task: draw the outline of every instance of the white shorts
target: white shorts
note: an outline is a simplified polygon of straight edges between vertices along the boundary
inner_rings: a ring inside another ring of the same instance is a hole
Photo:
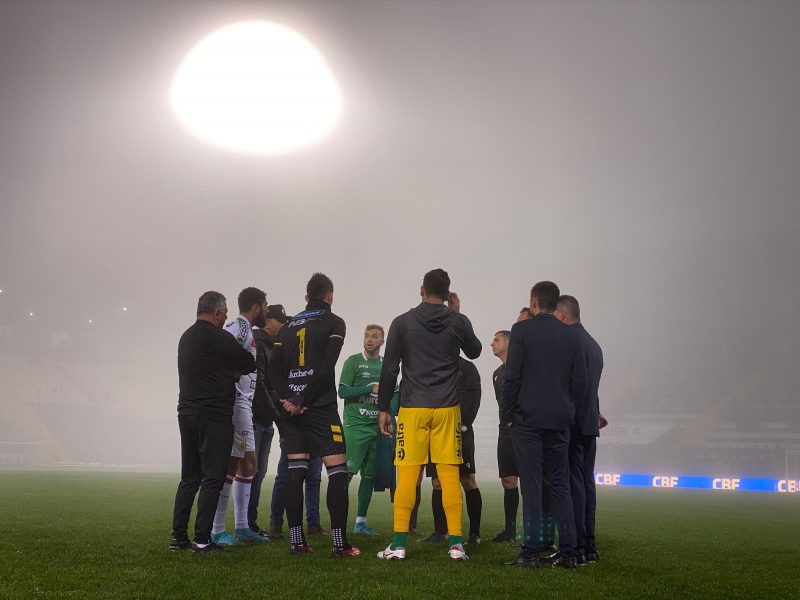
[[[253,424],[252,409],[246,407],[234,406],[233,416],[232,420],[234,429],[233,444],[231,452],[231,456],[240,458],[244,457],[246,452],[255,452],[254,431]]]

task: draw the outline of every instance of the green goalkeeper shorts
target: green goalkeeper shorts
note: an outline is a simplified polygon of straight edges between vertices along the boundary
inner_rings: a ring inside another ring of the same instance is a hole
[[[378,432],[376,426],[344,426],[344,433],[346,448],[346,461],[348,472],[352,474],[360,473],[362,477],[374,477],[376,468]]]

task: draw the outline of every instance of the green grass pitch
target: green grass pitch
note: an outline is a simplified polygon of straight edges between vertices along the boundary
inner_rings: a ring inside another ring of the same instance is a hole
[[[381,598],[629,598],[800,598],[800,497],[669,490],[600,488],[598,504],[598,540],[602,561],[571,571],[551,569],[523,570],[500,566],[516,554],[511,544],[494,544],[489,539],[502,528],[502,495],[498,482],[481,482],[484,504],[481,546],[468,549],[471,561],[456,564],[446,556],[446,546],[410,542],[405,562],[380,562],[374,555],[390,541],[391,510],[387,494],[375,494],[369,521],[382,535],[374,540],[351,535],[351,542],[363,550],[361,558],[339,561],[329,558],[329,538],[311,538],[317,553],[309,557],[289,557],[286,538],[269,544],[237,548],[227,554],[201,555],[169,552],[171,508],[178,475],[152,474],[0,472],[0,532],[0,598]],[[419,533],[430,532],[429,486],[424,484]],[[270,477],[264,483],[264,507],[269,503]],[[327,522],[323,493],[323,526]]]

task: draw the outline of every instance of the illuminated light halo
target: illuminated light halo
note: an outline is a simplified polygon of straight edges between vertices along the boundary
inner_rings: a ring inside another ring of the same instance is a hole
[[[172,83],[170,97],[172,108],[181,123],[194,135],[211,144],[228,150],[256,154],[281,154],[302,148],[328,135],[336,126],[341,116],[343,100],[338,84],[324,59],[314,46],[298,33],[284,26],[264,21],[249,21],[229,25],[212,33],[200,41],[189,53],[177,71]]]

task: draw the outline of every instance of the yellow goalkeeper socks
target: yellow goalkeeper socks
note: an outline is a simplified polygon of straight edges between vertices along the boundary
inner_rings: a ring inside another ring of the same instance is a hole
[[[442,502],[447,521],[448,530],[451,537],[451,546],[460,543],[462,534],[462,502],[461,489],[459,479],[459,465],[455,464],[436,464],[436,468],[442,491]],[[455,538],[456,542],[452,543]]]
[[[414,506],[416,498],[416,488],[420,467],[418,464],[411,466],[397,466],[397,485],[394,498],[394,525],[395,539],[392,545],[392,549],[399,547],[405,547],[406,539],[408,533],[410,516]]]

